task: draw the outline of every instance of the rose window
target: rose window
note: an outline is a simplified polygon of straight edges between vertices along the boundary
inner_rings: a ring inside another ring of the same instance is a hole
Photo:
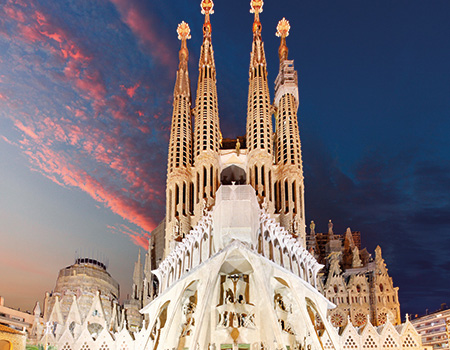
[[[385,312],[383,312],[378,315],[378,323],[379,325],[384,324],[387,322],[387,313]]]
[[[339,327],[343,326],[344,322],[344,318],[341,313],[337,312],[331,315],[331,322],[334,327]]]
[[[354,316],[354,320],[355,326],[361,326],[365,324],[366,322],[366,315],[360,312]]]

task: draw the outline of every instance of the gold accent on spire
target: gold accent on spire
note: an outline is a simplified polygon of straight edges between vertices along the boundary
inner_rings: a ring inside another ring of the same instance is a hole
[[[259,12],[260,14],[263,10],[263,6],[264,4],[263,0],[251,0],[250,2],[251,10],[250,8],[250,13],[254,13],[255,14],[253,26],[253,31],[254,33],[259,32],[261,32],[261,24],[259,18]]]
[[[177,29],[178,39],[181,40],[191,39],[190,31],[190,27],[189,26],[186,22],[182,21],[178,26]]]
[[[212,0],[202,0],[201,4],[200,5],[202,14],[205,15],[205,22],[203,26],[203,30],[204,36],[206,35],[210,35],[212,29],[210,21],[209,16],[214,13],[213,6],[214,8],[214,4]]]
[[[183,21],[178,25],[177,29],[178,39],[182,41],[181,46],[179,53],[179,55],[180,67],[186,64],[188,59],[189,54],[186,43],[186,40],[191,38],[189,25],[185,22]]]
[[[278,22],[276,35],[277,37],[281,37],[281,41],[280,46],[278,52],[280,61],[282,61],[287,60],[288,54],[288,48],[286,44],[286,38],[289,34],[290,26],[288,19],[287,21],[283,16],[283,19]]]
[[[278,22],[276,36],[278,37],[282,37],[286,38],[289,34],[290,26],[288,19],[287,21],[283,16],[283,19]]]

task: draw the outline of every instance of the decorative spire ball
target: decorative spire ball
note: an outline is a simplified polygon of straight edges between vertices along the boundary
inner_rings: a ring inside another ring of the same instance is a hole
[[[214,9],[213,11],[214,4],[212,0],[202,0],[201,4],[200,4],[202,11],[200,12],[204,15],[214,14]]]
[[[278,37],[282,37],[286,38],[289,34],[290,26],[288,19],[287,21],[283,16],[283,19],[278,22],[276,36]]]
[[[288,49],[286,43],[286,38],[289,34],[290,26],[289,21],[287,21],[283,16],[283,19],[278,22],[276,36],[281,37],[281,41],[280,46],[278,52],[279,52],[279,56],[280,62],[287,60],[288,54]]]
[[[214,13],[213,6],[214,8],[214,4],[212,0],[202,0],[200,5],[202,14],[205,15],[205,24],[204,22],[203,30],[204,36],[210,34],[212,29],[211,24],[209,19],[209,15]]]
[[[250,13],[255,13],[256,16],[263,12],[263,4],[264,4],[263,0],[251,0],[250,4],[251,6]]]
[[[178,26],[177,29],[178,39],[184,41],[187,39],[191,39],[190,30],[189,26],[186,22],[182,21]]]
[[[186,44],[186,40],[191,38],[189,25],[185,22],[183,21],[177,26],[178,39],[182,41],[181,48],[179,52],[180,67],[187,61],[189,53]]]
[[[250,13],[254,13],[255,14],[253,26],[253,31],[255,34],[261,32],[261,24],[259,19],[259,15],[263,10],[263,4],[264,4],[262,0],[251,0],[250,4],[251,6]]]

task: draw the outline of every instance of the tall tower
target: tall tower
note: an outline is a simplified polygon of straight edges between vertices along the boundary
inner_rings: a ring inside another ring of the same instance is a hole
[[[201,3],[202,12],[205,16],[205,21],[203,27],[203,42],[201,48],[199,67],[199,73],[197,91],[195,112],[194,151],[194,182],[195,206],[193,225],[201,217],[203,209],[213,203],[215,193],[219,185],[219,148],[221,135],[219,127],[218,107],[216,81],[216,73],[213,48],[212,49],[210,14],[213,14],[213,9],[214,3],[210,0],[203,0]]]
[[[298,101],[298,84],[297,73],[294,69],[294,60],[288,60],[288,49],[286,45],[286,38],[289,34],[290,24],[284,17],[278,24],[276,35],[281,38],[279,50],[280,68],[275,83],[275,96],[274,105],[276,109],[276,125],[275,150],[277,167],[276,171],[275,194],[276,198],[275,213],[280,213],[280,224],[291,229],[305,247],[306,244],[304,196],[304,182],[302,164],[300,139],[297,119]]]
[[[258,14],[262,12],[263,0],[252,0],[250,13],[254,13],[252,52],[250,57],[248,101],[246,135],[247,133],[248,163],[247,163],[249,182],[254,188],[259,199],[267,201],[269,213],[274,211],[273,177],[272,122],[272,108],[270,102],[270,98],[267,77],[267,68],[264,47],[261,37],[261,25]]]
[[[188,71],[188,58],[189,54],[185,40],[190,39],[190,28],[184,21],[177,27],[178,38],[181,42],[181,48],[179,52],[179,64],[174,91],[173,109],[171,131],[169,147],[166,198],[166,223],[165,246],[164,255],[167,256],[171,249],[171,245],[175,244],[176,241],[181,241],[185,233],[189,232],[191,226],[190,219],[190,215],[193,211],[193,202],[192,194],[193,184],[191,180],[192,148],[191,103],[190,83]]]

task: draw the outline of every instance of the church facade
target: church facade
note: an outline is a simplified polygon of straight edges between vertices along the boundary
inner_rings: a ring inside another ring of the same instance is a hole
[[[297,74],[292,60],[288,59],[287,37],[290,29],[289,22],[283,18],[277,26],[277,34],[280,38],[279,55],[280,62],[273,103],[270,96],[260,14],[263,6],[263,0],[251,0],[251,11],[254,15],[253,36],[250,59],[246,135],[235,140],[223,139],[220,131],[216,74],[210,17],[213,12],[213,1],[203,0],[201,5],[204,21],[195,107],[191,106],[192,100],[188,67],[190,28],[184,21],[176,29],[181,43],[174,93],[171,133],[169,144],[165,220],[154,232],[142,265],[140,254],[135,266],[131,299],[121,308],[112,303],[111,309],[104,306],[112,301],[104,297],[114,293],[114,282],[109,290],[96,292],[86,313],[76,312],[79,296],[72,294],[72,304],[55,297],[52,307],[49,303],[46,321],[59,331],[41,332],[36,338],[64,350],[156,350],[267,349],[327,350],[350,349],[421,349],[420,338],[408,320],[400,326],[400,314],[396,289],[383,278],[388,276],[379,250],[375,258],[375,284],[395,299],[395,305],[379,304],[386,316],[383,320],[369,308],[365,308],[365,298],[364,269],[360,254],[352,253],[353,274],[348,279],[339,266],[343,261],[332,239],[328,245],[329,253],[321,264],[319,246],[309,246],[316,236],[306,235],[303,170],[297,112],[299,102]],[[355,322],[359,311],[365,313],[361,323]],[[326,264],[327,277],[320,272]],[[275,134],[271,121],[275,114]],[[64,305],[66,316],[60,311]],[[359,303],[360,309],[352,310]]]

